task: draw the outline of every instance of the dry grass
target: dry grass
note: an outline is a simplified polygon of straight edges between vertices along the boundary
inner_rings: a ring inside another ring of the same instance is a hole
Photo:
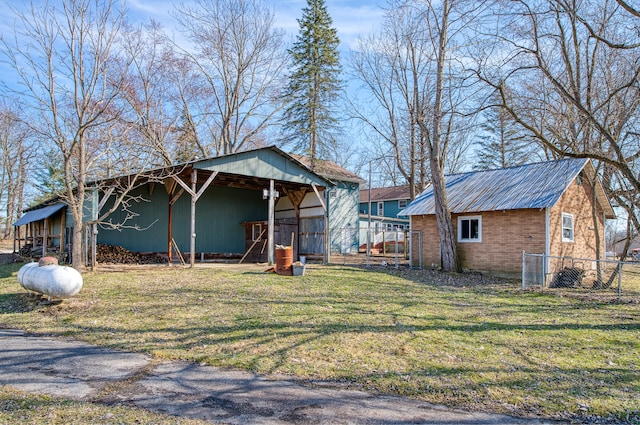
[[[168,415],[158,414],[141,409],[122,406],[108,406],[92,403],[86,403],[66,400],[54,397],[24,393],[13,388],[0,386],[0,424],[45,424],[52,425],[83,424],[103,424],[107,425],[114,424],[151,424],[184,425],[202,425],[211,423],[205,421],[173,417]]]
[[[159,358],[190,360],[214,365],[243,368],[266,374],[284,374],[310,380],[344,381],[363,389],[405,395],[450,406],[522,415],[584,420],[596,416],[614,421],[640,422],[640,308],[638,304],[615,304],[519,292],[519,283],[481,279],[476,276],[441,274],[427,271],[379,272],[343,267],[312,267],[304,277],[285,277],[253,270],[187,269],[149,268],[120,272],[85,275],[85,285],[79,296],[55,306],[39,306],[17,285],[14,265],[0,267],[0,325],[42,333],[72,337],[114,348],[152,353]]]

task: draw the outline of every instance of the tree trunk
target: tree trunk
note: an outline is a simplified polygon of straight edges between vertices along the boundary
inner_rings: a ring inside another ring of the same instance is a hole
[[[443,110],[444,71],[447,42],[448,19],[451,8],[449,0],[444,0],[442,7],[442,23],[439,34],[437,60],[436,81],[432,138],[430,152],[430,163],[432,182],[434,190],[435,212],[440,243],[442,271],[459,271],[459,264],[457,258],[456,240],[453,228],[451,216],[447,200],[443,160],[446,156],[446,145],[442,139],[442,128]]]
[[[444,176],[441,166],[437,164],[437,159],[432,155],[430,161],[432,173],[432,184],[433,186],[437,225],[440,244],[441,266],[443,271],[460,271],[459,263],[457,258],[456,239],[451,216],[448,206]]]

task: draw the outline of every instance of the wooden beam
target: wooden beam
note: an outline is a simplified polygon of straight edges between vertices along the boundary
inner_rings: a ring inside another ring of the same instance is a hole
[[[193,190],[177,176],[172,176],[173,179],[188,193],[193,197],[197,196],[196,195],[195,191]]]
[[[297,217],[299,214],[299,209],[302,202],[306,194],[306,190],[303,189],[294,191],[290,191],[285,187],[283,185],[282,189],[284,194],[288,197],[292,204],[294,208]]]
[[[261,241],[263,239],[261,239],[267,229],[263,229],[258,238],[259,239],[256,239],[250,247],[245,253],[239,262],[239,264],[241,264],[257,243]]]
[[[322,198],[319,193],[318,189],[316,185],[312,183],[311,185],[325,213],[327,212],[327,209],[325,201]]]
[[[113,192],[115,188],[113,185],[106,190],[104,195],[102,199],[99,202],[97,207],[98,209],[98,217],[100,212],[100,211],[104,206],[106,202],[109,198]]]
[[[204,192],[210,185],[218,174],[217,170],[211,174],[198,191],[196,195],[196,201],[199,199]]]
[[[182,187],[179,192],[170,197],[169,204],[172,205],[176,202],[185,191]],[[175,184],[174,187],[175,189]]]

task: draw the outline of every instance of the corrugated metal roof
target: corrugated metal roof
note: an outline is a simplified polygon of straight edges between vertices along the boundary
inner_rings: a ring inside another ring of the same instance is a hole
[[[66,205],[63,203],[59,203],[42,208],[30,211],[26,213],[18,220],[14,224],[14,226],[18,226],[30,223],[36,221],[42,220],[49,217],[64,207]]]
[[[448,203],[451,212],[457,214],[474,212],[522,209],[539,209],[553,206],[559,199],[569,185],[574,180],[589,161],[588,159],[579,159],[571,158],[502,169],[481,171],[445,176]],[[414,201],[398,214],[403,216],[435,214],[433,188],[432,186],[418,196]],[[605,197],[607,214],[611,208]]]

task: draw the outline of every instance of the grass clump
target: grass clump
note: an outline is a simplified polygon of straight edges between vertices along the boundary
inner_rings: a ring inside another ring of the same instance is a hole
[[[138,424],[197,425],[211,424],[205,421],[181,418],[155,413],[142,409],[123,406],[110,406],[92,403],[73,401],[42,395],[29,394],[7,386],[0,386],[0,424],[43,424],[52,425],[83,424],[103,424],[107,425]]]

